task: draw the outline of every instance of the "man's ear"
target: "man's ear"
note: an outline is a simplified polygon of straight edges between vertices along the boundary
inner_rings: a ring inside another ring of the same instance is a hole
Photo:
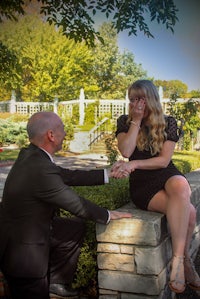
[[[54,134],[52,130],[48,130],[47,132],[47,136],[50,142],[53,142],[54,140]]]

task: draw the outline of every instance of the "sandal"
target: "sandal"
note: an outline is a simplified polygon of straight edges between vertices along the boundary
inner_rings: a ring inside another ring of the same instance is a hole
[[[175,275],[175,278],[169,281],[169,287],[171,290],[172,291],[176,293],[183,293],[185,289],[186,285],[185,286],[185,281],[186,280],[178,278],[180,277],[181,266],[182,268],[184,267],[183,262],[184,264],[184,256],[175,256],[174,254],[171,264],[171,275],[172,273],[172,262],[175,266],[176,264],[176,269],[174,265],[174,267],[176,270],[174,271]],[[181,286],[181,288],[176,288],[177,285]]]
[[[200,290],[200,278],[197,272],[196,272],[194,264],[191,258],[185,258],[184,264],[185,270],[185,278],[188,286],[192,289],[198,291]]]

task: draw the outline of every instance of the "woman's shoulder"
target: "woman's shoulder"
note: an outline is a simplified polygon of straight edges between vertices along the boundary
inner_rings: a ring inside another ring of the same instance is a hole
[[[177,142],[179,138],[180,134],[175,117],[168,115],[166,115],[165,118],[166,123],[166,127],[167,139],[173,141]]]
[[[121,115],[117,120],[117,128],[116,135],[122,132],[127,132],[129,127],[128,123],[127,125],[128,115]]]
[[[175,119],[176,118],[170,115],[164,115],[165,121],[167,125],[167,126],[171,126],[172,124],[172,126],[177,125],[177,120]]]
[[[121,115],[117,120],[117,126],[120,127],[129,127],[128,122],[127,124],[128,116],[129,115],[123,114],[125,115]]]
[[[165,114],[164,116],[165,120],[175,120],[176,121],[175,117],[171,116],[172,115],[167,115]]]
[[[121,122],[126,122],[128,118],[128,115],[126,114],[122,114],[124,115],[119,116],[117,120]]]

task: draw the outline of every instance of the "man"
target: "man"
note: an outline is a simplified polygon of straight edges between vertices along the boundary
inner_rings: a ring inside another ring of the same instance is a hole
[[[8,282],[11,295],[13,299],[49,299],[49,293],[64,296],[73,296],[77,293],[70,287],[76,268],[78,258],[84,235],[84,219],[88,219],[105,224],[111,219],[118,219],[124,217],[131,217],[131,213],[122,213],[115,211],[108,211],[83,198],[79,197],[69,186],[82,185],[91,185],[104,184],[106,179],[106,170],[75,170],[65,169],[54,164],[52,156],[62,148],[62,143],[65,136],[64,126],[58,115],[52,112],[40,112],[32,115],[27,124],[27,130],[30,142],[28,147],[22,149],[6,180],[0,212],[0,255],[1,267]],[[60,208],[64,209],[79,217],[69,218],[63,218],[56,216],[56,211]],[[109,172],[113,176],[120,177],[119,172]]]

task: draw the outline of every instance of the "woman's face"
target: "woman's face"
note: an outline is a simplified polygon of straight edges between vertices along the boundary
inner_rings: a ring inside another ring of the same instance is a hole
[[[140,92],[136,93],[136,91],[134,90],[130,92],[129,97],[129,102],[130,100],[129,107],[130,111],[132,109],[137,110],[139,111],[140,109],[142,113],[143,111],[143,118],[147,117],[148,113],[148,108],[146,104],[146,99],[145,95]]]

